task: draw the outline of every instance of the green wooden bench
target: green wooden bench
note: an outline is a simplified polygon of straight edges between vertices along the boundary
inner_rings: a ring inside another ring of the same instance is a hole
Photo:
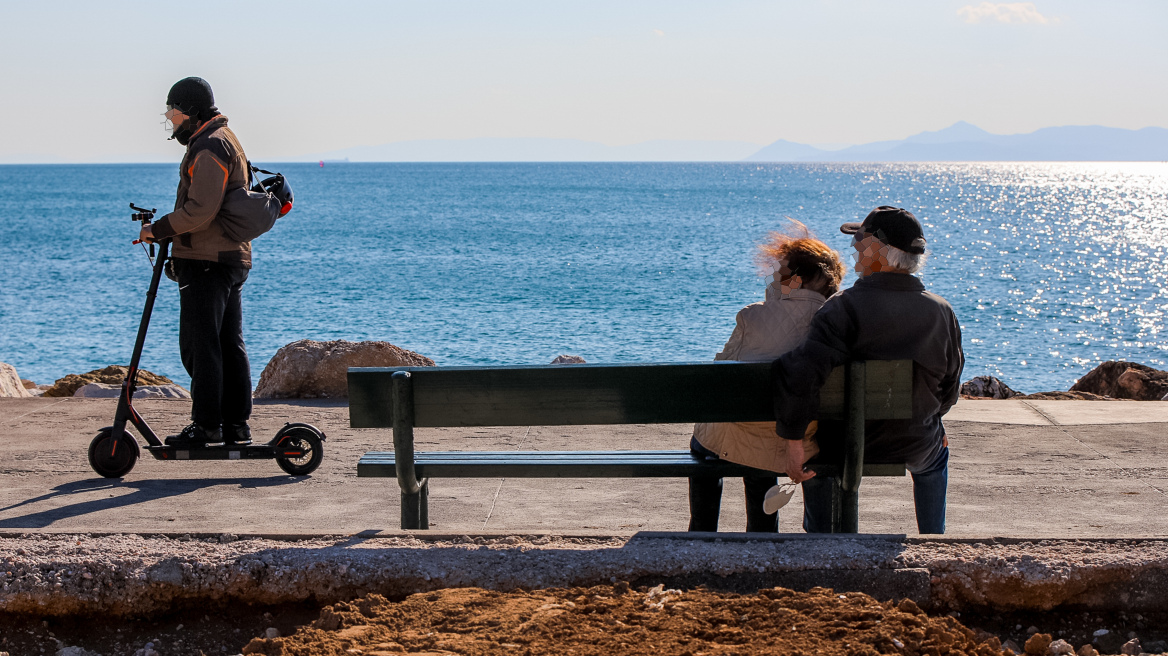
[[[701,363],[476,367],[349,368],[348,373],[350,424],[352,428],[392,428],[394,452],[370,451],[358,461],[358,477],[395,477],[401,489],[401,528],[428,529],[428,480],[432,478],[530,477],[543,478],[740,476],[776,474],[724,461],[708,461],[692,457],[689,450],[653,451],[590,451],[414,452],[413,427],[447,427],[589,425],[754,421],[774,421],[770,363],[715,361]],[[839,532],[858,532],[858,491],[863,476],[905,476],[904,464],[864,463],[864,421],[911,417],[912,360],[854,362],[833,371],[821,393],[820,419],[846,419],[845,460],[840,464],[815,466],[818,474],[838,476],[841,489],[832,527]]]

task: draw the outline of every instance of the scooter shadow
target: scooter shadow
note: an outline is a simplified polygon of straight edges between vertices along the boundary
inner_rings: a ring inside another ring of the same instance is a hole
[[[151,479],[127,481],[122,479],[90,479],[65,483],[54,487],[50,493],[22,501],[0,509],[0,513],[36,503],[77,495],[110,492],[112,496],[88,500],[14,517],[0,519],[0,529],[26,529],[45,528],[58,521],[82,516],[180,496],[215,486],[236,486],[241,489],[254,489],[294,484],[308,477],[292,477],[285,474],[266,477],[182,479]],[[131,489],[130,493],[117,493]]]

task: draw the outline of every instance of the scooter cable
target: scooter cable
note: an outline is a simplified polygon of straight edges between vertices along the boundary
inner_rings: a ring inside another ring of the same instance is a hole
[[[140,241],[139,244],[142,248],[148,259],[151,269],[154,265],[154,259],[150,254],[145,243]]]

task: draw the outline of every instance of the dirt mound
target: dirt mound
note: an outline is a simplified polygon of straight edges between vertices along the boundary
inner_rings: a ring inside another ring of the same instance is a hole
[[[974,633],[951,617],[930,618],[910,600],[881,603],[861,593],[838,594],[829,589],[815,588],[805,594],[777,587],[749,595],[655,588],[633,592],[625,583],[613,586],[503,593],[474,588],[450,589],[413,595],[398,603],[377,594],[323,608],[318,620],[287,637],[256,638],[245,646],[242,653],[270,656],[313,656],[363,654],[370,656],[459,654],[476,655],[511,653],[528,655],[601,654],[672,656],[707,654],[871,655],[884,654],[974,654],[980,656],[999,656],[1004,653],[996,637],[977,644]]]
[[[58,380],[44,393],[44,397],[72,397],[78,389],[89,383],[99,383],[120,385],[124,380],[127,373],[127,367],[116,365],[111,365],[99,370],[95,370],[82,374],[69,374]],[[139,369],[137,381],[139,385],[170,385],[174,382],[166,377],[152,373],[146,370]]]

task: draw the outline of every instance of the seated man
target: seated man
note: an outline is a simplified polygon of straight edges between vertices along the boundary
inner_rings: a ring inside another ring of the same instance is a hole
[[[851,287],[830,298],[813,318],[806,342],[774,361],[776,432],[788,441],[786,471],[793,482],[803,482],[805,506],[804,527],[808,532],[831,532],[832,496],[839,486],[831,479],[818,478],[804,468],[802,441],[807,426],[818,414],[820,389],[833,368],[852,360],[913,359],[913,418],[866,422],[865,459],[870,462],[904,462],[913,477],[917,522],[920,533],[945,533],[945,500],[947,485],[948,444],[941,418],[957,401],[964,360],[959,324],[948,302],[926,291],[921,281],[913,276],[924,264],[926,243],[920,223],[909,210],[884,205],[872,211],[861,223],[844,223],[840,231],[853,235],[858,281]],[[820,422],[818,437],[822,461],[842,461],[842,427],[839,422]]]

